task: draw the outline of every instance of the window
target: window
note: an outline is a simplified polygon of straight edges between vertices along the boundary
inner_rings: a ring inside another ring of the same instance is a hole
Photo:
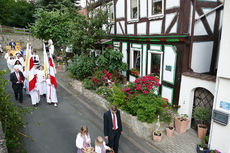
[[[140,61],[141,63],[140,58],[140,51],[138,51],[134,50],[133,53],[133,57],[134,55],[133,60],[133,68],[137,69],[140,73]]]
[[[153,74],[153,75],[158,77],[161,83],[162,71],[162,66],[163,56],[163,52],[161,51],[149,50],[148,53],[148,73],[146,74]]]
[[[151,66],[150,73],[154,75],[155,76],[156,76],[160,77],[160,73],[161,59],[161,54],[157,54],[151,53]]]
[[[163,12],[162,5],[163,7],[162,2],[162,0],[152,0],[152,11],[151,15],[153,16],[154,15],[162,14]]]
[[[138,17],[138,0],[130,0],[131,12],[131,19],[137,19]]]
[[[109,18],[110,22],[114,22],[114,6],[112,2],[109,6]]]

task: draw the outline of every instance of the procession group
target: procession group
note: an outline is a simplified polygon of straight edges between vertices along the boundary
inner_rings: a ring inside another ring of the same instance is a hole
[[[7,62],[7,66],[11,72],[10,76],[10,80],[12,83],[12,87],[15,95],[15,99],[22,103],[23,103],[23,88],[26,94],[30,95],[32,104],[34,106],[38,106],[40,100],[40,96],[45,96],[48,104],[54,104],[56,107],[58,102],[56,92],[57,85],[55,76],[56,72],[53,59],[54,52],[54,48],[52,40],[46,41],[44,44],[43,57],[44,55],[44,64],[41,63],[39,57],[36,52],[32,47],[31,43],[27,42],[27,46],[25,51],[21,49],[20,51],[15,51],[15,47],[16,43],[12,40],[9,44],[11,46],[11,50],[7,50],[5,56],[4,56]],[[49,54],[49,59],[48,57]]]

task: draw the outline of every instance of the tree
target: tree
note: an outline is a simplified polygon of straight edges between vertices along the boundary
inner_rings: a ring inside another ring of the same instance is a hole
[[[0,20],[0,24],[6,25],[8,26],[23,27],[27,27],[27,25],[34,22],[34,18],[33,16],[35,9],[34,3],[30,2],[29,4],[26,0],[20,0],[16,1],[12,0],[0,0]]]

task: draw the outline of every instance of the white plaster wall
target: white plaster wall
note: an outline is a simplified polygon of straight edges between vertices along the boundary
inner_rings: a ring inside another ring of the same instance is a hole
[[[127,27],[127,33],[130,34],[134,35],[134,24],[128,24]]]
[[[143,67],[142,71],[143,69],[142,73],[143,71],[142,76],[144,76],[146,75],[146,67],[147,63],[146,58],[147,50],[147,46],[145,43],[143,46],[143,65],[142,63]]]
[[[121,27],[125,33],[125,21],[120,21],[122,27]]]
[[[147,0],[141,0],[140,5],[140,18],[147,17]]]
[[[114,25],[112,25],[111,28],[110,33],[113,34],[114,34]]]
[[[212,122],[211,134],[210,139],[211,148],[214,149],[221,151],[221,153],[229,153],[230,151],[230,144],[229,146],[230,139],[229,134],[230,136],[230,123],[228,122],[227,126],[223,126],[218,124],[214,122]],[[229,90],[230,92],[230,81],[229,79],[219,78],[218,81],[217,86],[217,90],[216,94],[214,110],[215,109],[229,114],[230,113],[230,109],[229,111],[221,108],[219,107],[220,105],[220,101],[222,101],[230,103]],[[224,143],[223,141],[224,139]]]
[[[211,63],[212,52],[213,46],[213,41],[209,41],[211,42],[197,42],[193,43],[192,55],[191,68],[192,68],[194,72],[202,73],[206,72],[210,72],[209,71]]]
[[[169,45],[165,45],[164,56],[163,72],[163,81],[164,81],[174,84],[175,78],[175,74],[176,68],[175,70],[176,64],[176,59],[177,55],[175,50],[174,52],[174,46]],[[164,70],[166,69],[166,66],[171,66],[171,71]]]
[[[175,24],[174,24],[170,32],[168,33],[177,33],[178,23],[178,18]]]
[[[181,6],[180,5],[180,0],[166,0],[166,9],[170,9],[173,8]]]
[[[173,88],[165,87],[167,86],[162,86],[162,91],[161,95],[163,98],[167,98],[169,103],[171,104],[173,100]]]
[[[211,13],[206,16],[206,18],[212,31],[213,32],[214,32],[214,28],[215,20],[216,12],[215,11]],[[213,9],[202,8],[204,9],[202,9],[204,13],[204,14],[210,11],[211,10]]]
[[[219,26],[219,30],[221,30],[223,21],[223,10],[221,10],[220,13],[220,17]]]
[[[195,22],[194,32],[194,36],[205,35],[207,35],[207,31],[206,31],[204,26],[201,20],[199,20]],[[197,12],[195,14],[195,18],[196,20],[199,16]]]
[[[119,0],[117,1],[116,10],[117,10],[116,13],[116,17],[119,18],[124,18],[125,16],[125,1],[123,0]]]
[[[142,22],[144,23],[138,23],[137,26],[137,34],[139,35],[144,34],[145,36],[146,32],[146,22]]]
[[[122,31],[119,23],[117,22],[116,21],[117,33],[118,34],[122,34]]]
[[[160,34],[161,33],[162,21],[163,20],[159,20],[155,21],[151,21],[150,24],[150,34]]]
[[[199,87],[201,87],[206,89],[209,91],[214,95],[215,91],[215,82],[198,79],[199,78],[190,77],[182,75],[181,82],[181,86],[179,98],[179,105],[181,106],[178,111],[179,114],[186,114],[189,116],[190,122],[191,120],[192,112],[194,96],[194,90]],[[191,125],[191,122],[190,123]],[[190,129],[190,126],[189,127]]]
[[[230,43],[229,39],[230,33],[229,26],[230,28],[230,3],[229,1],[225,1],[225,9],[228,8],[228,9],[226,12],[224,9],[223,17],[223,22],[222,33],[220,46],[219,59],[220,59],[218,65],[218,71],[217,75],[221,77],[230,78],[230,67],[229,69],[230,62],[230,58],[229,60],[230,54],[230,50],[229,52],[230,47]],[[228,4],[229,4],[227,8],[226,5]]]
[[[167,14],[166,17],[165,28],[166,26],[165,30],[167,30],[170,25],[170,24],[176,15],[178,13],[170,13],[172,14]]]

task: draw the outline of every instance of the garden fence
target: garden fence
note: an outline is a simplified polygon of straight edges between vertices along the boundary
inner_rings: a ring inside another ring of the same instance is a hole
[[[25,34],[30,34],[29,30],[24,28],[11,27],[2,25],[0,25],[0,32],[3,33],[10,33]]]

